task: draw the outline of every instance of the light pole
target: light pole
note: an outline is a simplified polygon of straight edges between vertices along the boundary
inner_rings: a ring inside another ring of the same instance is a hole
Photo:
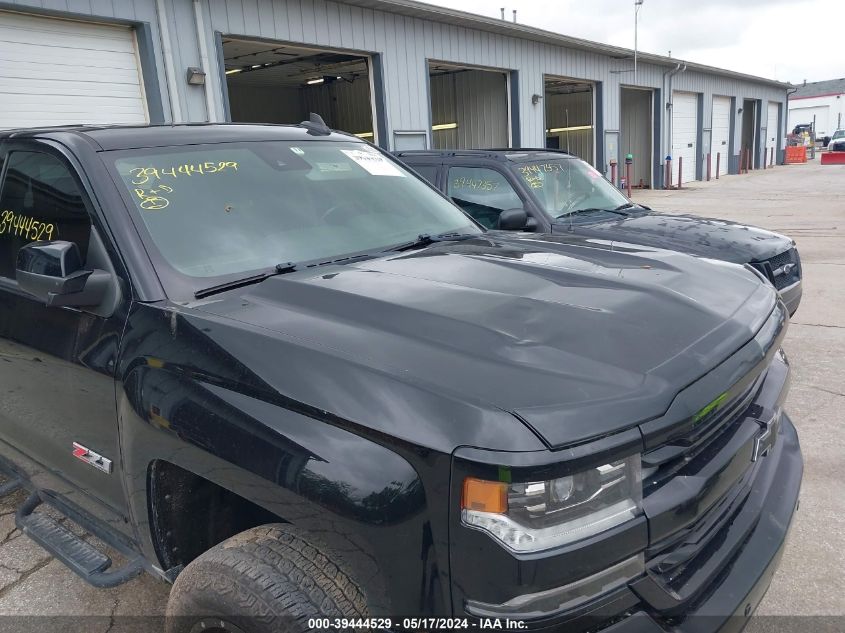
[[[637,70],[638,48],[638,13],[642,5],[644,0],[634,0],[635,13],[634,52],[634,83],[637,84]]]

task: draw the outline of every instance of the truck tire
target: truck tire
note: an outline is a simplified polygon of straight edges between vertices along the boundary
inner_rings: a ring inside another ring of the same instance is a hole
[[[316,617],[331,618],[353,618],[366,617],[369,611],[364,591],[352,580],[351,574],[329,555],[327,548],[316,545],[303,531],[286,524],[270,524],[251,529],[236,535],[205,552],[189,564],[178,576],[171,591],[166,612],[166,633],[230,632],[241,633],[300,633],[312,630],[308,621]]]

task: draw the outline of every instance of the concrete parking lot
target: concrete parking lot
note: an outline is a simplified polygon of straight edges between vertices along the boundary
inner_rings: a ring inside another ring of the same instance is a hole
[[[845,616],[845,442],[841,416],[845,406],[845,206],[842,202],[845,167],[824,167],[814,164],[776,168],[747,175],[724,177],[719,182],[696,183],[681,191],[635,191],[634,199],[661,211],[680,211],[741,221],[789,234],[798,242],[804,265],[805,287],[803,302],[791,326],[785,347],[793,366],[793,384],[787,407],[800,433],[806,464],[801,505],[781,567],[758,613],[765,615],[818,616]],[[154,630],[150,620],[140,620],[124,616],[160,616],[165,608],[169,586],[145,576],[109,591],[91,588],[14,529],[13,512],[23,499],[20,492],[0,501],[0,615],[87,616],[83,630],[93,633],[109,631]],[[41,620],[0,618],[0,630],[58,630],[71,624],[52,625]]]
[[[679,191],[635,191],[634,199],[662,212],[676,210],[703,216],[717,217],[752,224],[787,234],[796,240],[801,255],[804,273],[804,297],[791,325],[784,347],[792,365],[792,387],[786,406],[799,432],[805,464],[801,503],[779,571],[757,613],[761,615],[796,616],[844,616],[845,610],[845,434],[841,425],[845,408],[845,206],[841,198],[845,180],[845,166],[820,166],[817,159],[813,164],[785,166],[740,176],[730,176],[706,183],[696,183]]]

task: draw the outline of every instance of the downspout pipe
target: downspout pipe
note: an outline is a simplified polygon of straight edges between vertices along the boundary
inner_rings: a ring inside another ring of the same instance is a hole
[[[794,94],[798,91],[798,87],[793,87],[786,90],[786,97],[785,110],[783,114],[783,120],[781,124],[782,144],[785,148],[787,144],[787,137],[790,132],[789,127],[789,108],[790,96]],[[778,148],[778,153],[784,155],[784,158],[780,164],[785,164],[785,149]]]
[[[794,94],[798,91],[798,87],[793,87],[786,90],[786,111],[784,115],[784,121],[783,130],[786,134],[788,131],[788,126],[789,106],[790,96]],[[786,138],[785,134],[783,138]]]
[[[171,113],[171,120],[174,124],[183,122],[181,110],[180,97],[176,80],[175,67],[165,4],[164,0],[156,0],[156,7],[157,11],[159,32],[162,43],[162,49],[164,68],[169,95],[169,101]]]
[[[208,122],[215,122],[218,120],[216,112],[216,106],[214,96],[210,86],[212,75],[210,69],[208,47],[204,22],[202,7],[200,0],[193,0],[196,26],[199,47],[201,68],[205,74],[206,81],[203,87],[205,95]]]
[[[687,66],[685,62],[678,62],[674,68],[669,69],[663,73],[663,90],[667,100],[667,106],[664,112],[664,127],[662,154],[660,163],[665,172],[665,156],[671,154],[672,124],[673,93],[672,90],[672,78],[676,75],[686,71]]]

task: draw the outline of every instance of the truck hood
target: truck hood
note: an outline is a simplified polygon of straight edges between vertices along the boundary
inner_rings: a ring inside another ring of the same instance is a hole
[[[643,247],[619,249],[608,244],[564,237],[495,235],[457,243],[440,243],[424,249],[341,266],[321,267],[280,276],[194,304],[190,308],[240,322],[253,330],[319,351],[324,363],[328,352],[333,375],[349,370],[348,383],[362,385],[355,373],[365,367],[436,394],[481,403],[516,415],[549,446],[560,446],[627,428],[665,412],[676,394],[748,342],[775,306],[775,290],[741,267]],[[342,416],[335,399],[314,387],[310,403]],[[358,393],[357,398],[384,400],[384,394]],[[297,371],[278,358],[280,372]],[[460,420],[442,420],[438,424],[461,424]]]
[[[754,227],[717,219],[711,219],[682,215],[648,214],[592,224],[575,225],[576,234],[610,240],[639,244],[675,250],[694,255],[738,263],[766,260],[791,248],[794,243],[790,238],[780,234]],[[556,225],[556,230],[568,230],[568,226]]]

